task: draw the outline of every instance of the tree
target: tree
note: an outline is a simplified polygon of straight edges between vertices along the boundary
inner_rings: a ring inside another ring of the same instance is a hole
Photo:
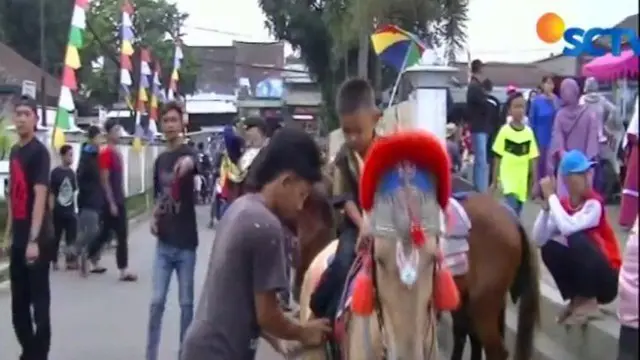
[[[377,85],[378,90],[390,86],[397,74],[392,70],[381,66],[376,56],[371,54],[369,37],[377,25],[392,23],[414,33],[431,46],[447,45],[447,55],[452,61],[456,50],[462,49],[465,39],[465,22],[467,18],[467,0],[316,0],[291,1],[287,0],[259,0],[267,19],[266,24],[276,38],[287,41],[299,51],[310,72],[320,84],[324,96],[325,113],[329,114],[330,128],[337,124],[333,107],[335,86],[348,76],[355,74],[367,78],[372,78]]]
[[[40,54],[40,25],[39,20],[40,0],[0,0],[0,41],[12,48],[29,61],[41,67]],[[46,1],[44,5],[46,17],[45,30],[46,39],[45,43],[46,63],[46,71],[52,74],[59,75],[62,65],[65,47],[67,42],[73,2],[68,1]]]
[[[83,67],[81,74],[85,94],[96,103],[106,105],[117,101],[119,96],[119,58],[121,11],[121,0],[93,0],[87,18],[88,31],[85,32],[85,46],[82,52]],[[173,40],[185,35],[180,31],[189,15],[179,11],[176,5],[163,0],[136,0],[133,21],[136,38],[133,45],[138,49],[145,47],[151,50],[153,58],[161,64],[162,84],[168,86],[170,74],[172,70],[175,45]],[[180,71],[180,81],[179,88],[181,93],[190,93],[194,91],[197,66],[188,48],[183,47],[184,57]],[[139,59],[137,51],[132,60],[134,65],[133,84],[132,89],[137,88]],[[100,69],[92,65],[98,60],[102,60],[103,65]]]
[[[326,23],[332,28],[330,32],[334,35],[339,32],[343,42],[358,46],[358,76],[368,77],[368,64],[370,45],[370,35],[378,25],[392,23],[400,26],[416,34],[429,46],[435,47],[446,45],[448,59],[454,60],[455,52],[463,48],[466,37],[466,25],[468,0],[391,0],[328,0],[326,6],[339,8],[341,11],[328,11],[324,13],[332,19]]]
[[[122,0],[92,0],[87,15],[87,28],[84,47],[80,54],[84,66],[78,74],[83,96],[87,96],[91,104],[109,105],[118,100],[119,82],[119,56],[121,9]],[[163,85],[167,86],[173,63],[174,39],[178,39],[183,35],[180,30],[189,15],[179,11],[175,5],[165,0],[134,0],[135,15],[133,20],[137,38],[134,45],[138,49],[142,46],[149,48],[162,67]],[[39,36],[40,28],[38,13],[40,0],[0,0],[0,40],[7,44],[28,60],[40,66]],[[59,76],[63,65],[64,50],[67,43],[72,10],[73,0],[46,1],[45,46],[47,61],[46,70],[55,76]],[[188,48],[183,48],[185,57],[180,71],[181,76],[180,89],[181,93],[190,93],[194,90],[197,66]],[[104,64],[101,68],[93,66],[98,62]],[[134,59],[134,66],[140,63]]]

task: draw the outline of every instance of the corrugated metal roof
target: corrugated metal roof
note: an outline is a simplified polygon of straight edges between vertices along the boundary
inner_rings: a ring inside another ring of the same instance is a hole
[[[30,80],[35,82],[39,92],[41,77],[41,69],[20,55],[6,44],[0,43],[0,84],[21,86],[23,80]],[[49,74],[46,74],[46,92],[48,96],[57,97],[60,92],[60,81]]]

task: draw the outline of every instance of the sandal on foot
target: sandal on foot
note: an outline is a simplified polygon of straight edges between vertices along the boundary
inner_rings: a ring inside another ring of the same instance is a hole
[[[119,280],[123,282],[133,282],[137,281],[137,276],[133,274],[125,274],[121,276]]]

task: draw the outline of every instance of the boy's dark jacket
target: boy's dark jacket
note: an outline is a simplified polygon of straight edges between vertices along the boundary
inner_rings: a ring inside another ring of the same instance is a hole
[[[334,206],[340,209],[342,209],[346,201],[352,201],[361,209],[359,202],[359,167],[353,151],[348,148],[344,143],[337,153],[334,162],[335,169],[334,173],[332,194],[334,198]],[[341,230],[345,227],[356,227],[349,217],[345,215],[339,222]]]
[[[98,162],[98,153],[99,149],[94,144],[83,143],[77,170],[77,177],[79,193],[78,194],[78,209],[88,209],[101,211],[104,205],[104,197],[101,184],[100,173]]]

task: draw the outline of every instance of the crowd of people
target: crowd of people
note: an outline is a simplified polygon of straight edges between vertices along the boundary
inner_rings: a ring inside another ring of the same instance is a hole
[[[587,78],[583,90],[573,78],[564,79],[557,90],[552,76],[543,76],[538,90],[530,92],[528,100],[517,88],[510,86],[507,90],[507,102],[503,105],[491,95],[492,83],[484,74],[484,64],[479,60],[474,60],[471,65],[471,78],[467,93],[467,102],[463,122],[469,133],[469,148],[473,156],[473,168],[472,181],[475,189],[482,192],[493,190],[502,193],[515,212],[519,214],[526,199],[541,199],[539,181],[548,176],[558,178],[558,190],[560,195],[566,195],[566,186],[558,175],[559,165],[562,154],[570,150],[578,150],[584,153],[594,164],[589,176],[594,189],[609,202],[613,196],[613,184],[622,183],[622,200],[619,224],[627,230],[631,227],[638,213],[637,162],[637,108],[625,132],[625,125],[615,105],[598,92],[598,81],[593,78]],[[452,156],[454,169],[464,168],[460,154],[463,148],[453,128],[449,134],[449,147],[456,153]]]
[[[157,360],[165,303],[173,272],[177,274],[180,315],[180,360],[254,359],[260,337],[267,340],[276,350],[283,352],[280,340],[295,340],[310,346],[320,345],[331,331],[346,276],[356,256],[356,246],[366,227],[358,197],[358,182],[366,153],[379,136],[375,129],[381,113],[375,103],[374,90],[365,79],[349,79],[338,90],[336,105],[345,142],[336,157],[332,192],[343,215],[336,254],[312,296],[310,306],[316,318],[303,324],[286,316],[279,297],[289,288],[287,246],[292,235],[288,224],[294,223],[315,183],[322,180],[323,157],[315,141],[301,130],[283,128],[270,137],[262,121],[246,121],[242,137],[230,126],[223,131],[224,147],[210,159],[211,167],[202,168],[202,150],[185,143],[182,105],[166,103],[159,118],[167,149],[155,159],[153,170],[154,209],[149,231],[157,238],[152,273],[152,290],[147,331],[146,360]],[[542,258],[568,304],[557,320],[565,324],[583,323],[599,315],[598,306],[620,296],[620,360],[638,357],[638,326],[637,191],[634,226],[624,255],[609,223],[603,201],[591,182],[607,126],[596,110],[595,96],[580,101],[581,92],[574,79],[563,80],[558,99],[548,78],[543,80],[541,93],[528,103],[520,92],[512,90],[502,112],[497,101],[487,96],[492,83],[482,76],[482,62],[474,61],[468,100],[471,143],[475,157],[474,183],[478,191],[499,190],[517,215],[526,201],[535,195],[542,206],[533,230],[533,238],[542,251]],[[121,155],[115,146],[121,129],[116,121],[107,121],[102,128],[91,127],[82,146],[78,168],[74,171],[72,149],[66,145],[59,149],[62,164],[51,171],[48,148],[33,136],[37,121],[36,102],[24,96],[15,106],[14,122],[19,139],[12,149],[9,198],[12,233],[10,249],[13,327],[23,351],[20,360],[47,360],[51,340],[49,270],[58,268],[58,250],[63,232],[66,240],[65,266],[84,275],[105,273],[99,257],[112,232],[116,235],[116,258],[120,281],[137,281],[136,275],[128,270],[127,226]],[[212,173],[219,190],[213,205],[212,220],[218,223],[198,308],[194,310],[196,251],[199,244],[194,177],[205,170]],[[630,137],[629,145],[637,158],[637,138]],[[491,122],[490,116],[505,118],[504,124]],[[78,191],[77,204],[72,194]]]
[[[583,92],[574,78],[563,79],[556,97],[552,77],[543,77],[539,94],[533,94],[528,103],[521,92],[514,88],[508,89],[508,97],[500,117],[496,117],[496,101],[487,93],[491,90],[490,81],[483,77],[483,63],[476,59],[472,64],[472,75],[467,96],[468,121],[473,159],[473,184],[478,191],[495,191],[503,196],[506,204],[519,216],[526,201],[534,198],[542,207],[533,227],[533,237],[541,249],[542,259],[568,306],[558,315],[558,322],[564,324],[582,324],[601,315],[598,305],[611,303],[619,294],[621,299],[620,316],[623,323],[620,339],[620,348],[637,356],[638,308],[638,289],[637,258],[631,258],[637,251],[638,194],[637,190],[638,104],[626,131],[626,139],[618,139],[616,134],[624,134],[624,127],[614,105],[597,92],[598,86],[596,79],[587,78]],[[603,195],[607,195],[603,184],[607,165],[611,166],[618,163],[618,140],[622,140],[623,159],[627,172],[621,180],[624,184],[619,224],[631,232],[624,265],[620,244],[610,223]],[[454,168],[459,166],[459,157],[452,156]],[[458,151],[453,143],[449,149]],[[621,350],[621,360],[625,353]]]

